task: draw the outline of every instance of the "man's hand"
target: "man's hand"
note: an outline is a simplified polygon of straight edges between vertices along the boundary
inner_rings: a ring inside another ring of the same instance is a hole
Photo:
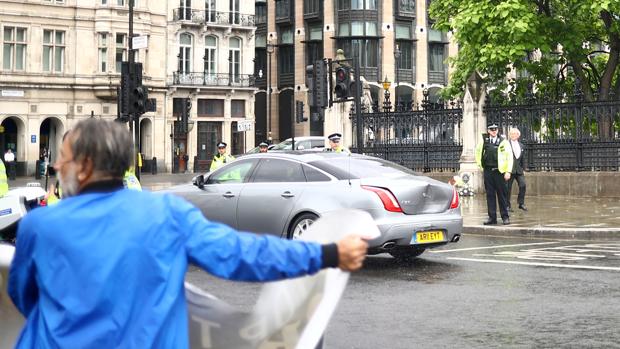
[[[354,235],[350,235],[345,237],[337,242],[338,250],[339,263],[338,267],[345,271],[354,271],[361,268],[367,252],[368,244],[362,237]]]
[[[510,180],[511,174],[510,172],[506,172],[504,175],[504,177],[505,181],[506,181]]]

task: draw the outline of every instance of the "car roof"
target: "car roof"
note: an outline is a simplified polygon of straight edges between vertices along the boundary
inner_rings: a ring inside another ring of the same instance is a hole
[[[328,139],[324,136],[302,136],[298,137],[295,137],[296,142],[297,141],[312,140],[323,140]],[[287,138],[287,139],[283,141],[292,141],[292,138]]]
[[[244,159],[249,158],[275,158],[288,159],[295,160],[308,163],[309,162],[318,161],[333,158],[341,158],[345,156],[349,156],[352,158],[371,158],[371,157],[364,155],[353,153],[349,155],[345,155],[341,153],[332,152],[324,151],[300,151],[298,150],[292,151],[284,151],[272,152],[253,154],[249,154],[243,157]]]

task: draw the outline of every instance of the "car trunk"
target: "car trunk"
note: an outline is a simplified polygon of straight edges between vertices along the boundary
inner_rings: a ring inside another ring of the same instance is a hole
[[[449,184],[443,183],[427,177],[419,176],[404,176],[395,178],[367,178],[361,179],[361,185],[380,187],[390,190],[396,198],[405,214],[421,214],[438,213],[446,211],[449,207],[453,196],[453,189]]]

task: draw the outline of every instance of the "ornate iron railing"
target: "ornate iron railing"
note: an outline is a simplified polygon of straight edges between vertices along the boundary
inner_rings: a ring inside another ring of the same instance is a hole
[[[249,14],[243,14],[233,11],[223,11],[197,10],[189,8],[177,8],[173,10],[173,20],[178,21],[186,21],[197,24],[217,24],[238,26],[247,27],[255,27],[255,15]]]
[[[462,151],[462,138],[460,132],[462,117],[462,108],[455,103],[429,103],[427,94],[421,105],[409,103],[402,103],[400,111],[393,112],[389,104],[382,112],[362,113],[362,124],[364,139],[362,153],[392,161],[411,169],[424,172],[439,171],[459,171],[459,161]],[[357,134],[354,125],[353,135]]]
[[[255,87],[255,79],[254,75],[242,74],[213,74],[201,72],[194,72],[188,73],[178,72],[174,72],[173,77],[173,85],[212,86],[221,86],[244,87]]]
[[[585,101],[579,93],[574,96],[560,100],[542,97],[538,99],[531,96],[524,100],[508,104],[504,98],[488,99],[485,111],[488,121],[497,123],[506,135],[511,127],[517,127],[521,133],[521,140],[529,151],[526,152],[526,167],[531,170],[542,171],[587,171],[618,170],[620,166],[620,100],[615,99],[604,101]]]

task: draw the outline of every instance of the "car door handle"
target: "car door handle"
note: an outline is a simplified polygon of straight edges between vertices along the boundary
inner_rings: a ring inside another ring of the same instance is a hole
[[[288,191],[286,191],[280,195],[285,198],[290,198],[295,196],[295,195]]]
[[[235,193],[234,195],[233,193],[229,191],[229,192],[224,193],[223,196],[227,198],[230,198],[235,197]]]

